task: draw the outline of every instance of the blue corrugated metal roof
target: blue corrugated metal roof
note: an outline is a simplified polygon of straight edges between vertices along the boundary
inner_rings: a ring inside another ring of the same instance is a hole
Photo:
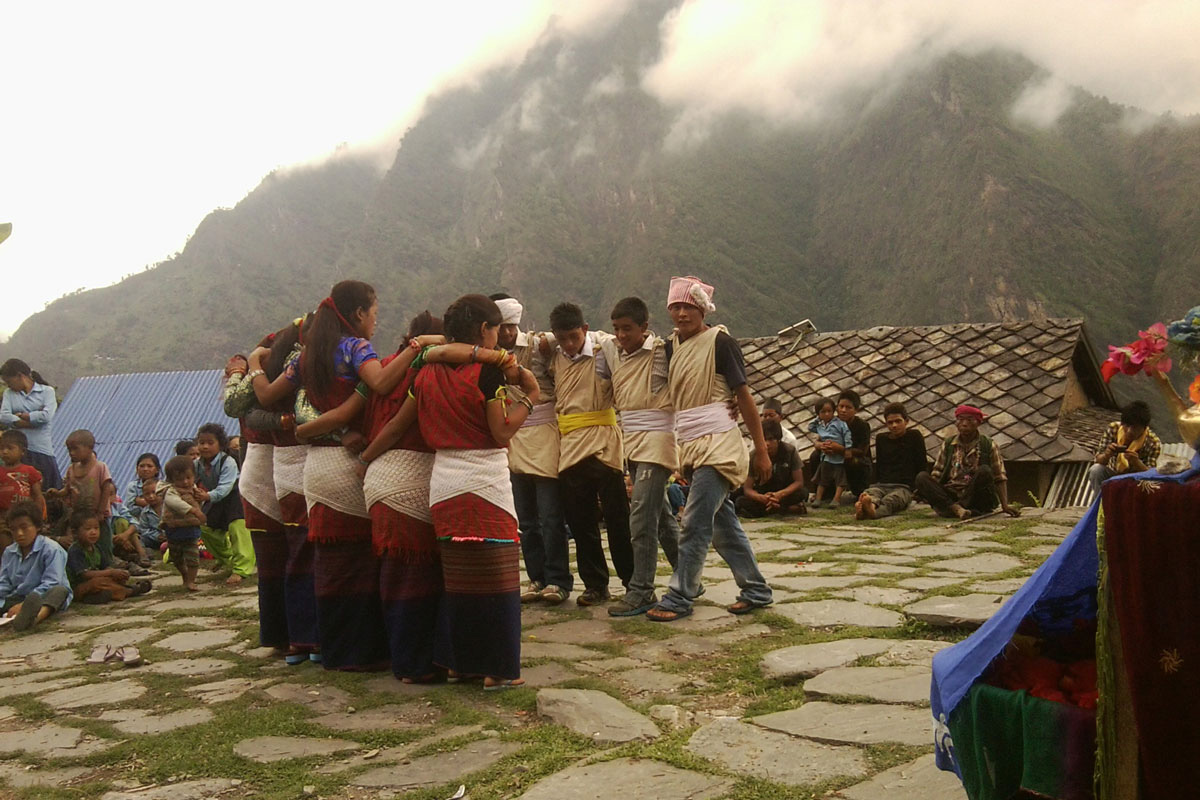
[[[179,439],[192,438],[200,425],[209,422],[220,422],[231,436],[240,433],[239,421],[224,416],[222,395],[223,373],[220,369],[184,372],[142,373],[83,377],[75,380],[51,422],[51,433],[60,470],[65,470],[69,462],[65,445],[67,435],[77,429],[90,429],[97,441],[98,458],[107,464],[120,492],[135,475],[135,459],[144,452],[154,452],[163,461],[174,455],[174,445]]]

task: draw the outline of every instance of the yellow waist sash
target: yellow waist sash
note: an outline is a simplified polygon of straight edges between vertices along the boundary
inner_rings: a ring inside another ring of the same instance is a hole
[[[609,425],[614,426],[618,424],[616,412],[612,407],[604,410],[557,415],[557,422],[560,435],[566,435],[576,430],[586,427]]]

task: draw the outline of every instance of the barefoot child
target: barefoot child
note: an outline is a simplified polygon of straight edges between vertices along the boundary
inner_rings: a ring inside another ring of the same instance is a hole
[[[812,507],[819,507],[830,490],[834,493],[830,504],[837,505],[847,485],[843,451],[851,446],[852,437],[848,426],[840,419],[835,419],[836,403],[832,398],[823,398],[816,403],[815,408],[818,418],[810,423],[809,431],[816,434],[818,438],[816,449],[821,452],[820,462],[814,480],[816,492]]]
[[[130,573],[126,570],[113,567],[111,558],[106,557],[97,545],[100,537],[100,519],[94,512],[83,510],[75,513],[69,522],[75,540],[67,554],[66,571],[76,598],[81,603],[102,604],[146,593],[152,588],[148,580],[130,581]]]
[[[35,467],[21,462],[29,445],[24,433],[15,429],[4,431],[0,436],[0,459],[3,463],[0,467],[0,552],[13,542],[3,518],[14,503],[24,500],[31,500],[45,513],[45,502],[42,495],[42,475]]]
[[[95,452],[95,436],[89,431],[81,428],[68,435],[66,444],[71,463],[63,477],[63,489],[46,491],[48,497],[62,497],[70,514],[81,511],[94,512],[101,521],[99,547],[110,560],[113,556],[113,533],[111,523],[111,507],[115,494],[115,485],[107,465],[98,459]]]
[[[17,631],[26,630],[57,612],[66,610],[70,605],[72,594],[65,572],[66,553],[56,542],[39,535],[42,519],[40,508],[31,501],[21,501],[13,505],[7,513],[6,520],[15,542],[4,550],[0,563],[0,601],[3,605],[3,618],[11,621],[12,628]]]
[[[202,537],[206,548],[221,567],[232,571],[225,583],[235,584],[252,575],[256,564],[251,537],[244,520],[244,512],[238,487],[239,471],[236,461],[227,452],[227,441],[225,429],[219,423],[206,423],[200,427],[195,440],[200,456],[194,463],[198,499],[205,503],[207,523],[202,527]]]
[[[167,481],[167,485],[159,487],[164,498],[162,514],[171,561],[180,573],[187,591],[197,591],[196,579],[199,563],[199,553],[198,542],[201,537],[201,525],[205,524],[206,518],[200,507],[200,502],[195,493],[195,474],[192,461],[186,456],[176,456],[167,461],[164,469]]]

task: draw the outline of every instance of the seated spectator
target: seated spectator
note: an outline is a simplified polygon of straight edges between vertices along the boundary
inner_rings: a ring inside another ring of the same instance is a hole
[[[817,435],[816,451],[820,454],[820,461],[814,476],[814,482],[816,486],[815,497],[812,504],[814,508],[819,507],[828,493],[832,493],[832,504],[838,503],[847,483],[844,465],[844,454],[851,444],[851,432],[842,420],[835,418],[837,403],[831,397],[817,401],[814,408],[818,417],[809,424],[809,431]]]
[[[130,583],[130,574],[127,570],[114,568],[112,559],[98,547],[101,521],[95,512],[81,510],[73,515],[70,523],[75,540],[67,554],[66,571],[76,599],[80,602],[92,604],[102,604],[146,593],[151,589],[150,581],[142,580]]]
[[[755,484],[753,476],[747,477],[741,496],[736,499],[735,504],[738,513],[747,517],[759,517],[774,514],[806,514],[804,502],[808,494],[804,487],[801,460],[795,447],[783,442],[781,426],[775,419],[767,419],[762,421],[763,435],[772,465],[772,475],[766,483]]]
[[[836,410],[838,419],[845,423],[851,433],[851,444],[844,452],[846,478],[851,494],[846,500],[851,503],[853,498],[859,496],[870,485],[872,478],[871,430],[869,424],[857,415],[862,406],[860,395],[856,391],[847,389],[838,394]]]
[[[184,439],[177,442],[174,449],[177,456],[186,456],[194,461],[200,457],[198,445],[195,440],[189,439]]]
[[[28,443],[26,435],[21,431],[13,429],[4,431],[0,436],[0,500],[0,551],[12,544],[12,538],[2,518],[14,503],[24,500],[32,500],[45,514],[45,503],[42,492],[42,475],[36,468],[23,462]]]
[[[779,423],[782,434],[781,442],[795,448],[797,447],[797,441],[795,435],[787,428],[782,410],[782,404],[779,400],[773,398],[762,401],[761,419],[763,422],[770,421],[775,421]]]
[[[42,523],[41,509],[31,501],[21,501],[13,505],[7,513],[6,520],[14,541],[4,552],[0,562],[0,600],[5,620],[10,620],[14,630],[22,631],[69,607],[73,595],[65,573],[66,553],[57,543],[38,534]]]
[[[916,490],[934,509],[941,516],[963,519],[992,512],[998,503],[1003,511],[1011,516],[1019,516],[1019,510],[1009,505],[1007,493],[1007,478],[1003,460],[998,446],[977,430],[986,417],[981,410],[973,406],[959,405],[955,413],[956,434],[946,438],[931,472],[921,472],[916,478]]]
[[[877,435],[875,446],[875,466],[876,482],[859,495],[855,508],[855,519],[874,519],[893,515],[907,508],[912,500],[917,475],[929,467],[923,436],[918,431],[907,428],[909,420],[905,406],[900,403],[889,403],[884,409],[883,415],[887,430]]]
[[[1100,495],[1102,483],[1110,477],[1123,474],[1141,472],[1154,468],[1161,452],[1161,441],[1149,428],[1151,413],[1147,404],[1141,401],[1134,401],[1122,409],[1120,421],[1109,423],[1087,477],[1096,497]]]

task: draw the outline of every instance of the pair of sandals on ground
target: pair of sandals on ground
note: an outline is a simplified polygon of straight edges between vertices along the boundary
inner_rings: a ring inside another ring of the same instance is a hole
[[[97,645],[86,660],[90,664],[99,664],[109,662],[119,662],[128,667],[140,666],[143,660],[137,647],[128,645],[114,647],[110,645]]]

